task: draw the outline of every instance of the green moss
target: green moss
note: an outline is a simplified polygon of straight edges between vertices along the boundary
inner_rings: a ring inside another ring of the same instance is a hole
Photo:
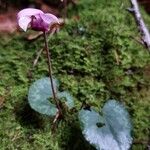
[[[111,1],[105,0],[94,0],[81,0],[73,11],[70,5],[68,13],[70,17],[69,21],[61,31],[50,39],[49,45],[52,55],[52,60],[54,76],[60,80],[60,90],[65,90],[70,91],[74,98],[77,110],[80,108],[83,101],[95,106],[98,110],[109,98],[114,98],[123,102],[130,113],[133,124],[133,136],[134,140],[144,143],[143,141],[148,141],[149,135],[149,125],[150,103],[149,99],[150,85],[149,79],[150,71],[150,57],[147,50],[134,39],[141,39],[134,18],[126,9],[130,6],[128,0],[122,1],[115,0]],[[22,36],[18,35],[9,38],[1,38],[0,43],[0,96],[5,98],[4,105],[0,110],[0,124],[1,150],[10,149],[39,149],[44,150],[48,149],[57,150],[75,150],[82,149],[90,150],[94,149],[83,139],[76,114],[71,114],[68,119],[60,124],[56,133],[52,135],[50,126],[52,119],[48,117],[40,115],[32,110],[27,103],[27,93],[30,85],[35,80],[48,75],[47,65],[43,54],[40,59],[36,68],[32,71],[32,64],[36,51],[42,47],[42,38],[33,42],[25,41]],[[147,144],[134,144],[133,149],[145,150]],[[74,20],[72,16],[79,16],[79,21]],[[144,19],[150,20],[146,14]]]

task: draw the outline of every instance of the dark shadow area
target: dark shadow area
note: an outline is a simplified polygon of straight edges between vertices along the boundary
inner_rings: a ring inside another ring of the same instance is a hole
[[[138,0],[140,4],[144,7],[148,14],[150,14],[150,1],[148,0]]]
[[[69,140],[67,144],[67,146],[65,150],[96,150],[93,146],[89,144],[89,141],[88,143],[82,134],[82,132],[80,128],[76,126],[71,126],[70,129],[71,134],[69,138]]]
[[[38,113],[33,110],[29,105],[27,99],[25,98],[26,99],[22,102],[18,104],[17,103],[14,111],[16,116],[16,120],[22,125],[20,126],[23,126],[27,128],[42,129],[43,129],[45,124],[44,122],[45,122],[43,117]]]
[[[79,121],[77,118],[78,113],[75,115],[71,115],[69,119],[67,120],[69,121],[64,122],[61,124],[61,128],[59,132],[60,132],[60,143],[59,143],[62,150],[97,150],[91,145],[90,145],[88,141],[87,142],[82,133],[82,132]]]

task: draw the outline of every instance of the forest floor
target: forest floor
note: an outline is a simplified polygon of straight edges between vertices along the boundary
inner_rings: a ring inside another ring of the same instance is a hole
[[[150,124],[149,120],[150,116],[150,55],[147,49],[138,42],[141,36],[139,32],[133,15],[125,9],[131,6],[128,0],[121,1],[115,0],[112,1],[108,0],[82,0],[72,8],[71,4],[68,8],[68,20],[59,33],[49,38],[49,46],[52,54],[53,74],[60,82],[60,90],[67,90],[73,95],[77,110],[81,107],[83,101],[95,106],[97,109],[101,109],[104,103],[110,99],[115,99],[122,102],[128,110],[132,120],[133,128],[132,134],[134,141],[132,148],[134,150],[143,150],[148,149],[148,144],[150,136],[149,130]],[[29,41],[25,39],[28,33],[18,33],[10,36],[1,36],[0,41],[0,150],[33,150],[37,149],[46,150],[94,150],[94,148],[88,144],[83,137],[79,126],[77,114],[73,114],[66,122],[61,122],[55,134],[51,134],[51,127],[52,119],[46,116],[41,115],[32,110],[28,104],[27,99],[28,90],[31,84],[37,79],[48,76],[47,64],[44,58],[45,54],[41,55],[37,65],[33,70],[32,65],[37,51],[43,47],[43,37],[33,41]],[[143,10],[142,12],[146,23],[150,26],[150,18]]]

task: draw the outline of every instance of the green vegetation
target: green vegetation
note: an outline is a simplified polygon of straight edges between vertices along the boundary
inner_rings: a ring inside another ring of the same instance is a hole
[[[74,10],[70,6],[68,12],[70,18],[69,21],[61,31],[50,39],[49,45],[52,55],[52,60],[54,76],[60,81],[60,91],[67,90],[73,95],[75,103],[77,109],[80,109],[83,101],[95,106],[97,110],[109,99],[112,98],[119,100],[124,103],[130,113],[133,124],[133,139],[140,144],[133,144],[132,150],[142,150],[146,149],[146,144],[141,144],[147,142],[149,138],[150,98],[150,56],[147,50],[135,40],[140,38],[134,18],[126,9],[130,5],[128,0],[123,1],[113,0],[114,1],[106,0],[81,0]],[[8,39],[7,37],[1,37],[0,44],[0,104],[4,99],[4,103],[0,110],[0,150],[13,150],[17,149],[26,150],[26,149],[33,150],[37,149],[46,150],[94,150],[83,138],[78,122],[77,113],[70,114],[66,120],[61,122],[57,131],[52,135],[50,126],[53,119],[39,114],[31,110],[27,102],[27,95],[29,86],[37,79],[48,76],[47,65],[44,58],[44,54],[41,56],[36,68],[32,71],[32,64],[36,51],[43,47],[43,38],[39,39],[33,42],[25,41],[23,34],[16,35]],[[145,15],[147,22],[150,22],[150,18]]]

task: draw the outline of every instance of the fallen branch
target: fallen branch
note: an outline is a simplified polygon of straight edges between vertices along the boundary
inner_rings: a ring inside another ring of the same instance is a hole
[[[141,33],[142,37],[142,41],[143,43],[149,50],[150,52],[150,35],[149,31],[144,22],[140,13],[139,8],[137,1],[138,0],[131,0],[132,8],[127,10],[129,10],[129,11],[134,13],[135,18],[139,27],[139,29]]]

